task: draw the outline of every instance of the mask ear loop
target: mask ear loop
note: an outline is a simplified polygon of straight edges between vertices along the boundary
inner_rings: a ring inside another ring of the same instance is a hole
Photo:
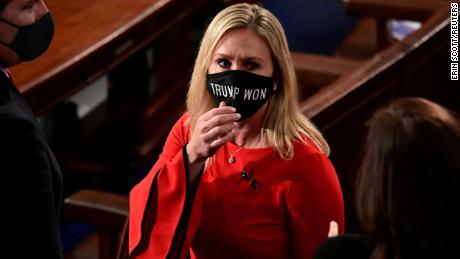
[[[3,18],[0,18],[0,21],[5,23],[16,28],[20,28],[22,26],[19,26]]]
[[[1,41],[0,40],[0,45],[2,45],[9,48],[12,47],[10,45]]]

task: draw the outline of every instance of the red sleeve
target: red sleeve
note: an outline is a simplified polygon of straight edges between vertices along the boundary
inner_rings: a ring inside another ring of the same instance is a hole
[[[168,137],[164,146],[163,151],[158,160],[145,178],[131,190],[130,197],[129,251],[131,256],[138,258],[166,258],[170,252],[170,248],[175,238],[175,234],[178,230],[179,223],[183,221],[181,217],[187,206],[189,189],[188,182],[188,174],[186,166],[186,153],[184,153],[184,147],[188,143],[189,135],[189,126],[186,124],[187,116],[185,113],[176,123],[173,127]]]
[[[293,251],[294,258],[312,258],[315,251],[327,237],[330,221],[333,220],[337,222],[339,226],[339,231],[343,233],[344,221],[344,210],[343,199],[340,185],[335,170],[327,157],[318,151],[308,151],[307,154],[302,154],[300,159],[296,159],[296,173],[287,192],[286,197],[287,207],[289,215],[289,233]]]

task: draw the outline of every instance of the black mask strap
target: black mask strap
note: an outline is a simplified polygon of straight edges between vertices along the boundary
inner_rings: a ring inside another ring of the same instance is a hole
[[[7,24],[16,28],[20,28],[22,26],[19,26],[3,18],[0,18],[0,22],[1,21]]]

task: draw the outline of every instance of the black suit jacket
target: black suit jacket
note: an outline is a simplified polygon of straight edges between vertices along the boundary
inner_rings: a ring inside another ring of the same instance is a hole
[[[30,108],[4,71],[0,71],[0,210],[0,233],[3,237],[0,243],[0,258],[62,258],[62,252],[60,239],[59,222],[62,200],[62,178],[59,166],[47,142],[46,136],[41,129]]]

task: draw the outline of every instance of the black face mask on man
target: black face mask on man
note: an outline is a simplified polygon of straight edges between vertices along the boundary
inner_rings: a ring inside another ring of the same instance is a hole
[[[30,25],[22,26],[18,26],[14,24],[9,21],[0,18],[0,21],[4,22],[9,25],[17,28],[17,33],[13,41],[9,44],[2,42],[0,44],[4,45],[12,49],[18,56],[21,61],[30,61],[35,59],[45,52],[48,48],[53,38],[54,34],[54,23],[52,15],[49,12],[43,16]]]
[[[271,96],[274,91],[274,79],[271,77],[267,77],[240,70],[228,70],[223,72],[206,75],[206,84],[208,92],[211,94],[217,106],[223,101],[229,106],[235,107],[237,113],[241,114],[240,121],[250,117],[258,111]]]

